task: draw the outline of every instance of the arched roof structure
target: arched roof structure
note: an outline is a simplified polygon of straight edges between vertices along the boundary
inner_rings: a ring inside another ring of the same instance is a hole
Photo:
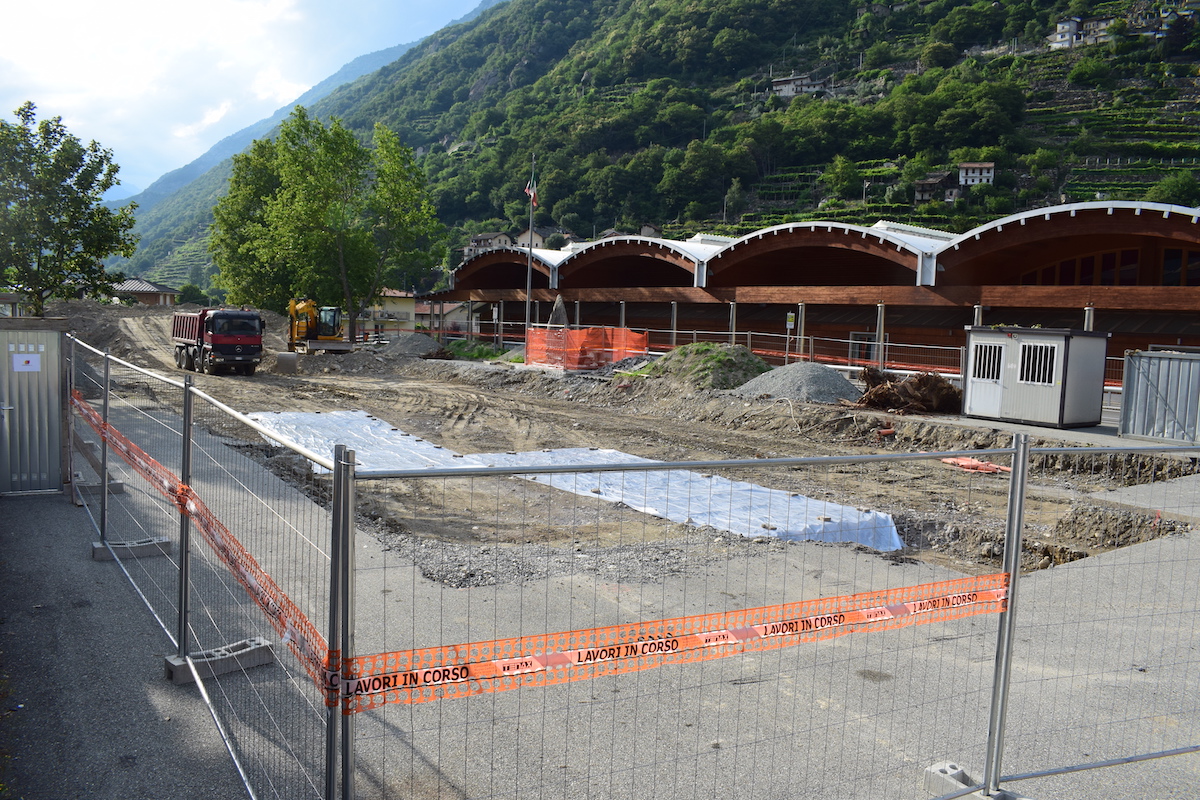
[[[920,283],[931,262],[931,255],[945,239],[919,235],[914,227],[900,233],[887,226],[866,227],[834,222],[807,222],[783,224],[760,230],[735,241],[717,253],[710,262],[707,286],[765,285],[912,285]]]
[[[788,223],[765,228],[739,238],[701,235],[682,241],[635,236],[612,237],[562,251],[534,250],[533,301],[592,303],[595,313],[610,313],[615,303],[687,305],[696,318],[714,319],[725,313],[713,305],[741,303],[743,318],[782,319],[782,306],[841,309],[834,315],[863,330],[862,318],[882,304],[916,325],[939,327],[943,337],[961,333],[963,313],[970,315],[973,307],[992,308],[991,317],[1039,322],[1081,319],[1083,308],[1142,317],[1125,319],[1126,327],[1195,334],[1200,345],[1200,323],[1192,323],[1200,306],[1200,209],[1151,203],[1113,201],[1066,204],[1013,214],[958,234],[884,221],[869,227],[833,222]],[[485,302],[526,300],[529,252],[519,248],[501,248],[474,255],[456,269],[451,290],[437,294],[440,299]]]
[[[1078,203],[1027,211],[984,224],[949,241],[937,253],[939,283],[949,285],[972,285],[984,281],[1017,283],[1032,263],[1051,263],[1072,254],[1136,248],[1173,242],[1183,246],[1200,243],[1200,209],[1165,204],[1115,201]]]
[[[633,236],[617,236],[590,243],[571,253],[559,266],[557,287],[561,289],[610,287],[619,285],[644,287],[655,286],[696,287],[704,263],[727,242],[711,243],[701,240],[679,241]]]

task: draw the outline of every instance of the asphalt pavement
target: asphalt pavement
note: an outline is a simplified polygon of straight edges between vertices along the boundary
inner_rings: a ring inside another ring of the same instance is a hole
[[[0,798],[47,799],[236,798],[248,795],[196,686],[175,686],[164,677],[163,658],[172,652],[171,641],[115,562],[91,560],[94,528],[87,512],[60,495],[0,497]],[[1200,538],[1193,531],[1032,574],[1022,581],[1017,647],[1006,762],[1012,769],[1050,765],[1089,763],[1097,720],[1106,720],[1105,737],[1128,736],[1115,749],[1130,754],[1152,750],[1181,740],[1175,732],[1200,730],[1200,676],[1186,674],[1200,645],[1200,632],[1164,625],[1160,604],[1167,596],[1185,609],[1198,608]],[[1036,798],[1190,798],[1200,784],[1200,755],[1189,755],[1020,783],[1010,787]],[[908,665],[896,664],[896,682],[854,699],[855,717],[873,715],[882,707],[905,708],[896,697],[919,687],[921,675],[941,674],[948,664],[983,675],[989,672],[990,628],[966,619],[945,628],[914,629]],[[854,646],[854,658],[831,658],[838,686],[860,686],[858,659],[883,640],[846,638],[826,645],[831,653]],[[875,580],[861,566],[864,555],[826,548],[822,568],[850,584]],[[935,717],[917,726],[975,739],[984,720],[952,716],[934,703],[921,711]],[[1036,427],[1034,435],[1096,445],[1131,445],[1104,428],[1061,432]],[[1191,510],[1200,496],[1192,482],[1147,501],[1132,491],[1113,501],[1163,508],[1172,497]],[[913,583],[928,579],[920,565],[892,565],[892,582]],[[471,772],[496,774],[509,759],[498,749],[493,749]],[[799,696],[819,696],[802,670],[788,676]],[[428,743],[429,768],[440,776],[438,757],[446,743]],[[1105,657],[1125,652],[1151,655],[1114,666]],[[469,707],[448,704],[432,731]],[[908,721],[882,716],[872,725],[897,725],[898,742]],[[586,739],[569,760],[587,759],[592,748]],[[1095,596],[1098,581],[1106,588],[1095,607],[1080,599]],[[757,685],[737,675],[721,684]],[[862,740],[862,747],[879,747],[875,734]],[[1164,686],[1178,689],[1178,697],[1162,697]],[[419,592],[434,591],[414,576]],[[981,764],[965,764],[976,779]],[[747,598],[747,604],[765,604],[768,598]],[[452,598],[446,616],[455,618]]]
[[[27,800],[157,800],[248,797],[210,714],[194,685],[176,686],[164,678],[163,658],[173,652],[170,638],[147,609],[116,562],[91,560],[94,527],[86,511],[73,505],[63,494],[0,497],[0,797]]]

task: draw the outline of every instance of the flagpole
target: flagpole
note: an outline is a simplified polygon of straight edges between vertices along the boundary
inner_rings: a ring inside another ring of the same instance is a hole
[[[536,154],[531,154],[531,176],[527,193],[529,197],[529,228],[528,232],[527,273],[525,304],[525,319],[526,341],[528,344],[528,334],[531,324],[532,265],[534,206],[534,200],[536,193],[535,175],[536,167]]]

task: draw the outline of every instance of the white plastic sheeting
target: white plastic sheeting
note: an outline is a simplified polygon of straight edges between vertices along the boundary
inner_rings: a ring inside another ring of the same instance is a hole
[[[890,515],[847,507],[753,484],[685,470],[676,469],[639,472],[578,472],[525,476],[564,491],[624,504],[639,511],[676,522],[717,528],[750,537],[770,536],[788,540],[808,540],[828,542],[856,542],[880,551],[898,550],[903,546]],[[617,451],[577,448],[517,453],[492,453],[461,455],[406,433],[361,412],[337,411],[321,413],[287,412],[250,414],[252,418],[278,435],[318,453],[329,452],[340,442],[354,451],[360,472],[436,468],[506,467],[657,463]]]

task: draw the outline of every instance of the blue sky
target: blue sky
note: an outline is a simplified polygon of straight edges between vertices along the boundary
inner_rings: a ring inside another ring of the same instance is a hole
[[[6,32],[0,52],[0,113],[7,122],[15,122],[12,112],[28,99],[37,105],[39,119],[60,115],[70,131],[85,143],[94,140],[113,151],[124,189],[142,190],[164,173],[189,163],[221,139],[275,112],[358,56],[422,38],[476,8],[478,0],[192,0],[89,0],[6,0],[0,4],[0,31]]]

